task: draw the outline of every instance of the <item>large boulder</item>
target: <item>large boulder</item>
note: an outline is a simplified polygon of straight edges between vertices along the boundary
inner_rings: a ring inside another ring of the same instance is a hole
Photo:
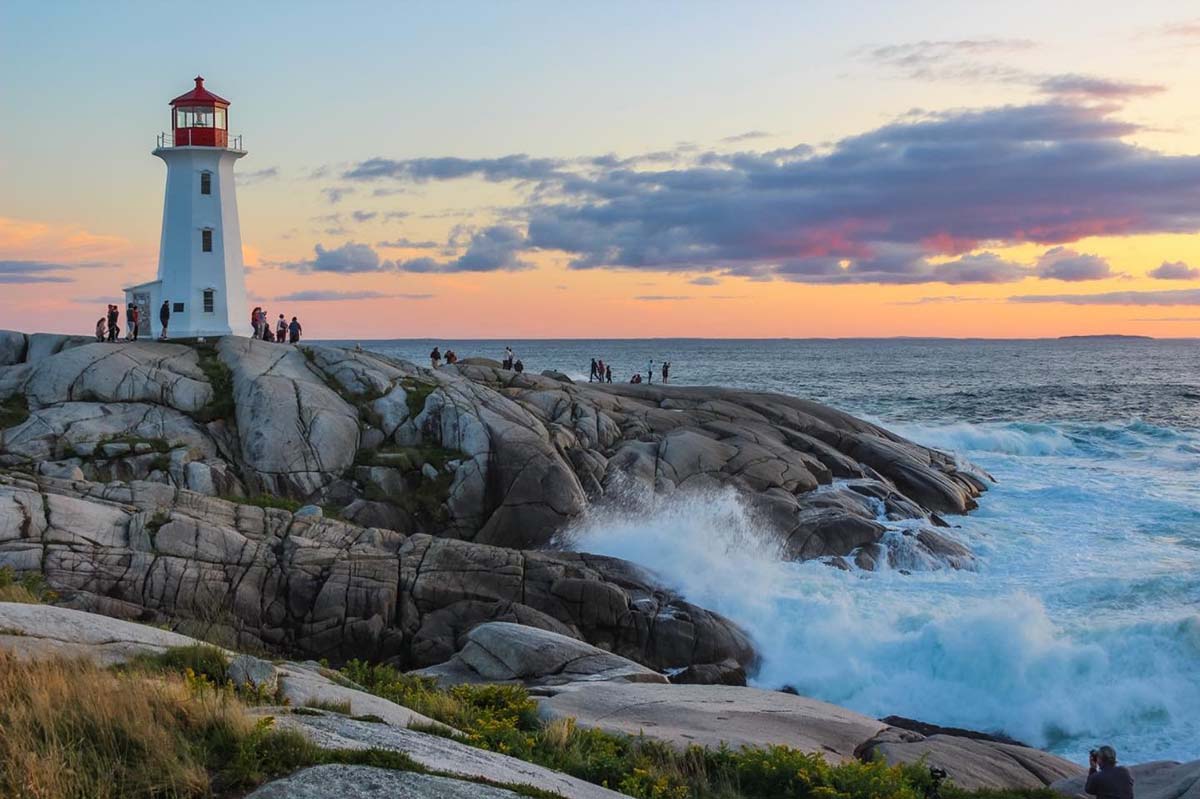
[[[540,710],[545,718],[575,718],[578,725],[631,735],[646,735],[682,749],[694,744],[715,748],[724,744],[730,747],[784,745],[809,753],[819,753],[834,763],[852,760],[859,745],[885,728],[880,721],[819,701],[784,693],[734,686],[660,685],[608,682],[565,686],[546,697],[539,698]]]
[[[508,622],[488,622],[475,627],[466,636],[466,644],[450,661],[418,672],[427,676],[434,676],[444,683],[471,682],[521,682],[527,685],[552,685],[583,681],[610,681],[668,683],[663,675],[629,660],[563,634]]]
[[[882,758],[890,764],[921,762],[930,766],[944,769],[955,784],[967,790],[992,789],[1024,789],[1043,788],[1059,780],[1077,775],[1081,770],[1078,765],[1043,751],[1015,744],[979,738],[942,734],[927,736],[915,731],[891,727],[863,743],[857,752],[862,759]]]
[[[578,638],[659,671],[733,659],[744,666],[752,665],[755,653],[744,633],[726,619],[685,602],[630,563],[578,553],[521,551],[360,526],[335,519],[235,503],[151,482],[100,484],[0,473],[0,566],[41,573],[70,607],[126,618],[172,624],[178,630],[224,641],[238,649],[264,649],[338,661],[356,658],[391,660],[403,666],[421,667],[443,662],[460,650],[470,629],[486,621],[510,621]]]
[[[0,367],[24,363],[28,346],[28,340],[25,334],[18,331],[0,330]]]

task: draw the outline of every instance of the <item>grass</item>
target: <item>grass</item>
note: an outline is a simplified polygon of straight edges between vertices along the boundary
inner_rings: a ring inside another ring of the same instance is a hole
[[[11,566],[2,566],[0,570],[0,602],[14,602],[26,604],[41,604],[53,602],[58,598],[56,593],[49,588],[43,575],[38,572],[29,572],[19,577]]]
[[[218,420],[229,420],[234,418],[235,408],[232,373],[220,358],[215,345],[205,343],[192,345],[199,355],[198,365],[212,388],[212,396],[208,403],[193,416],[198,420],[205,423]]]
[[[247,505],[266,509],[267,508],[282,509],[293,513],[304,506],[303,502],[284,497],[263,494],[249,497],[228,495],[220,498],[238,504]]]
[[[349,699],[341,700],[335,700],[319,699],[313,698],[305,702],[305,708],[321,710],[342,715],[350,715],[352,707],[352,703]]]
[[[102,438],[96,444],[96,449],[98,453],[105,444],[124,444],[128,446],[130,455],[137,454],[136,449],[138,445],[144,445],[143,450],[160,454],[169,453],[172,448],[169,442],[162,439],[154,439],[128,435],[115,435]],[[100,454],[95,457],[104,457]]]
[[[29,410],[27,400],[24,394],[18,393],[0,403],[0,429],[6,429],[14,427],[24,422],[29,416]]]
[[[266,781],[311,765],[331,763],[371,766],[422,773],[432,773],[403,753],[376,749],[358,750],[323,750],[297,732],[276,728],[273,717],[255,717],[241,697],[188,670],[195,666],[214,668],[214,656],[190,646],[187,653],[172,651],[116,669],[103,669],[87,660],[24,662],[0,651],[0,775],[0,796],[16,799],[235,799]],[[491,783],[537,799],[549,799],[554,795],[530,786]]]
[[[369,487],[366,496],[370,500],[388,502],[402,508],[418,520],[435,524],[446,522],[445,504],[454,475],[445,472],[447,462],[465,457],[461,452],[431,445],[405,447],[397,446],[384,447],[374,450],[359,450],[354,463],[361,466],[383,466],[397,469],[403,474],[407,490],[399,496],[386,495]],[[421,467],[427,462],[438,471],[437,476],[431,479],[421,472]]]
[[[415,418],[423,411],[427,398],[437,388],[436,384],[423,382],[410,378],[406,378],[401,381],[400,385],[405,389],[407,406],[410,418]]]
[[[441,690],[433,679],[404,674],[391,667],[352,661],[342,671],[349,679],[363,688],[462,731],[459,740],[484,749],[505,753],[641,799],[920,799],[932,783],[925,764],[888,766],[885,762],[828,764],[819,754],[808,754],[783,746],[708,749],[694,745],[682,751],[652,739],[619,735],[577,726],[572,718],[543,723],[538,719],[536,702],[523,687],[507,685],[463,685]],[[945,799],[1051,799],[1057,795],[1050,790],[969,792],[945,784],[940,791]]]

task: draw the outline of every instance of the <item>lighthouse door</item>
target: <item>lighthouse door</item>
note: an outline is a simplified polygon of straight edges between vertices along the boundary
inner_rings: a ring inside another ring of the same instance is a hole
[[[143,292],[133,292],[133,301],[139,310],[139,317],[138,332],[139,336],[144,335],[148,337],[152,336],[150,308],[150,294]]]

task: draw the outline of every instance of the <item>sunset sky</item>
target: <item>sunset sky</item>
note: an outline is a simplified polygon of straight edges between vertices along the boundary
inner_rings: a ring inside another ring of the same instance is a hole
[[[301,318],[308,337],[814,337],[877,336],[1026,337],[1102,333],[1200,337],[1200,19],[1195,1],[1093,4],[1086,14],[1076,2],[607,3],[53,3],[8,0],[0,5],[0,322],[6,328],[88,333],[107,302],[121,302],[120,288],[155,277],[165,169],[151,153],[157,133],[171,126],[167,102],[203,74],[208,88],[231,100],[230,127],[250,152],[238,165],[238,197],[251,303]]]

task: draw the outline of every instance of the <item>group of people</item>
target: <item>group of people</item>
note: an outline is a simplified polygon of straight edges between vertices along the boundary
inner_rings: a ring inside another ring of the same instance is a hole
[[[105,316],[98,319],[96,324],[95,333],[97,342],[117,342],[121,334],[119,305],[113,304],[108,304]],[[126,329],[125,340],[135,342],[138,338],[140,323],[140,310],[136,304],[130,303],[125,309],[126,321]]]
[[[251,315],[251,322],[253,330],[253,337],[260,340],[295,344],[299,342],[302,334],[302,327],[294,315],[288,323],[284,314],[279,314],[273,330],[271,322],[267,319],[267,313],[262,307],[255,307]]]
[[[444,354],[440,350],[436,345],[430,353],[431,368],[438,368],[444,360],[447,365],[451,365],[458,362],[458,356],[453,350],[447,349]]]
[[[592,358],[590,367],[589,382],[612,383],[612,375],[611,364],[607,364],[601,359]],[[648,362],[646,375],[644,380],[640,372],[635,372],[629,381],[631,384],[652,383],[654,372],[654,362],[652,358]],[[661,382],[665,384],[669,382],[671,363],[665,360],[660,367]]]
[[[612,374],[611,365],[605,364],[603,360],[593,358],[591,362],[588,382],[602,382],[612,383]]]
[[[516,358],[511,346],[506,346],[504,357],[502,363],[502,368],[506,370],[511,370],[520,373],[524,372],[524,363],[518,358]]]

